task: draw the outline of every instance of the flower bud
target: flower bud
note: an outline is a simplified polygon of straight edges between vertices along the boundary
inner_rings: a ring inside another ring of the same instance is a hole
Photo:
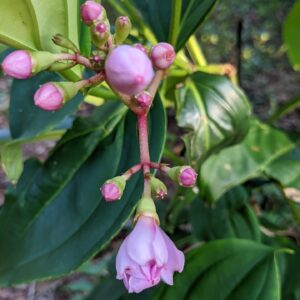
[[[122,196],[123,192],[125,188],[126,182],[125,178],[122,176],[118,176],[108,180],[107,180],[101,188],[101,192],[105,200],[109,202],[119,200]]]
[[[56,110],[60,109],[66,101],[74,97],[78,93],[78,89],[75,83],[71,82],[62,82],[58,83],[50,82],[41,86],[35,93],[34,98],[35,105],[45,110],[50,110],[48,111]]]
[[[76,53],[79,53],[80,51],[74,43],[66,37],[60,34],[57,34],[52,37],[52,41],[57,45],[64,48],[68,49]]]
[[[153,47],[151,51],[151,59],[154,66],[155,67],[162,70],[166,69],[171,66],[174,61],[176,57],[176,54],[173,47],[170,44],[166,43],[159,43]]]
[[[81,15],[81,17],[83,21],[86,25],[92,25],[93,23],[94,22],[98,20],[104,20],[102,19],[106,18],[106,14],[105,10],[102,5],[99,4],[93,1],[88,0],[83,4],[82,4],[80,9]]]
[[[98,23],[93,25],[91,28],[93,43],[99,48],[103,46],[107,41],[110,35],[110,24],[107,22],[100,22]]]
[[[151,189],[153,193],[154,193],[157,198],[159,198],[163,199],[167,194],[167,188],[164,183],[160,180],[156,178],[152,175],[151,175],[150,179]]]
[[[189,166],[180,166],[182,167],[177,167],[171,168],[168,172],[169,177],[177,183],[182,186],[187,187],[192,187],[195,185],[197,178],[197,174],[194,170],[194,169]]]
[[[112,87],[114,89],[120,92],[128,95],[133,96],[141,92],[146,89],[151,82],[154,76],[154,71],[150,60],[147,55],[138,49],[134,47],[126,45],[121,45],[110,52],[107,58],[105,63],[105,67],[106,77],[108,82]]]
[[[126,16],[122,16],[118,17],[115,23],[115,42],[116,44],[120,44],[124,42],[128,36],[130,32],[132,25],[130,19]]]
[[[37,73],[41,71],[49,68],[57,59],[55,55],[49,52],[42,51],[38,51],[34,52],[23,50],[18,50],[9,54],[3,61],[2,66],[4,73],[14,78],[20,79],[24,79],[28,78]]]
[[[150,107],[152,103],[152,97],[148,92],[144,91],[139,94],[135,96],[136,102],[138,106],[145,109],[150,108]]]
[[[148,51],[146,47],[139,43],[137,43],[133,45],[134,47],[142,51],[143,52],[147,55],[148,55]]]
[[[105,51],[97,50],[98,51],[93,51],[92,58],[91,56],[90,61],[94,69],[98,71],[102,70],[104,67],[105,60],[107,56],[107,53]]]

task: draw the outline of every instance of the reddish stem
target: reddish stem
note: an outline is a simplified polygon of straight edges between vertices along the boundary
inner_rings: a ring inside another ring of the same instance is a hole
[[[77,63],[85,66],[86,68],[93,69],[93,68],[90,62],[86,57],[82,56],[79,54],[78,54],[60,53],[56,55],[58,60],[71,60],[77,62]]]
[[[139,163],[141,164],[138,164],[134,166],[129,169],[124,173],[123,173],[122,177],[123,175],[127,181],[132,175],[136,173],[140,170],[142,169],[143,165],[144,164]]]

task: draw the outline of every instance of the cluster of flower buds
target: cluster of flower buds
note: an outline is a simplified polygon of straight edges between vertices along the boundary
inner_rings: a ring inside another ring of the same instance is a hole
[[[49,82],[44,84],[38,89],[33,97],[35,105],[45,110],[59,110],[65,102],[73,98],[79,91],[86,92],[90,87],[99,85],[104,80],[126,105],[138,115],[145,115],[144,124],[147,128],[147,114],[152,104],[154,95],[154,86],[158,87],[159,82],[166,70],[173,64],[176,55],[173,47],[166,43],[159,43],[150,49],[140,44],[128,45],[124,44],[132,27],[130,19],[126,16],[121,16],[116,19],[113,35],[110,31],[111,27],[104,6],[94,1],[88,0],[80,7],[81,19],[89,28],[94,47],[92,54],[88,57],[82,56],[77,46],[67,38],[59,34],[55,35],[51,40],[64,50],[60,53],[53,53],[42,51],[32,51],[22,50],[14,51],[5,58],[2,64],[4,73],[17,79],[26,79],[44,70],[59,72],[73,67],[78,64],[82,65],[95,73],[89,78],[74,82]],[[126,238],[117,255],[117,278],[122,279],[129,292],[139,292],[146,288],[156,285],[161,279],[168,284],[173,284],[173,273],[182,271],[184,264],[184,254],[178,250],[170,239],[159,227],[159,220],[152,196],[156,198],[164,198],[167,193],[167,188],[164,183],[149,173],[151,168],[158,169],[165,172],[177,183],[182,186],[191,187],[196,183],[197,173],[189,166],[170,168],[164,165],[154,164],[148,161],[133,167],[122,175],[106,181],[100,190],[104,199],[109,202],[120,200],[126,187],[126,183],[133,174],[142,170],[149,189],[138,202],[136,217],[136,226],[132,233]],[[148,132],[144,135],[148,149]]]

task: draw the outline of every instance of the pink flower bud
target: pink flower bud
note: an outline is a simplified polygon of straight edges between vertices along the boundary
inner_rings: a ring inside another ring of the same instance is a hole
[[[95,27],[95,33],[99,35],[99,36],[104,35],[107,31],[108,28],[107,27],[105,23],[102,22],[98,23]]]
[[[166,69],[171,66],[174,61],[176,57],[176,54],[172,45],[171,45],[167,43],[159,43],[153,47],[151,51],[151,59],[154,66],[158,69],[162,69],[162,70]]]
[[[45,110],[57,110],[62,107],[64,100],[64,94],[62,90],[59,87],[52,83],[47,83],[43,85],[35,92],[34,99],[35,105]]]
[[[122,193],[119,188],[115,183],[106,183],[102,186],[101,191],[103,196],[105,200],[109,202],[118,200],[121,198],[122,194]]]
[[[30,53],[24,50],[18,50],[9,54],[4,60],[2,64],[2,68],[4,73],[14,78],[20,79],[24,79],[28,78],[32,75],[33,63]]]
[[[90,25],[95,21],[98,19],[100,19],[104,11],[104,8],[99,4],[93,1],[88,0],[83,4],[82,4],[80,9],[81,13],[81,17],[84,23],[88,25]]]
[[[179,175],[179,184],[185,187],[191,187],[195,185],[197,178],[197,174],[194,170],[194,169],[188,166],[187,167],[181,168]]]
[[[142,108],[146,108],[145,109],[150,107],[152,103],[152,97],[149,93],[144,91],[145,92],[143,92],[139,94],[135,97],[136,99],[137,104]]]
[[[133,45],[134,47],[140,50],[146,54],[148,55],[148,50],[145,48],[147,47],[145,47],[141,44],[139,43],[137,43]]]
[[[162,280],[169,285],[173,285],[173,272],[182,272],[184,265],[184,254],[179,250],[176,247],[170,239],[157,224],[153,218],[145,216],[140,216],[134,229],[129,236],[125,239],[120,248],[117,255],[116,260],[117,279],[122,280],[129,293],[138,293],[145,289],[155,286]]]
[[[154,76],[154,71],[150,60],[147,55],[138,49],[134,47],[126,45],[121,45],[111,51],[107,58],[105,65],[106,76],[107,80],[112,87],[116,90],[127,95],[132,96],[137,94],[141,92],[146,89],[151,82]]]

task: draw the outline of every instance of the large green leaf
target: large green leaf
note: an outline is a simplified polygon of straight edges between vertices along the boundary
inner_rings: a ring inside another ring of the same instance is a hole
[[[175,276],[174,286],[170,287],[162,286],[153,299],[158,300],[196,300],[200,299],[205,300],[210,300],[214,299],[223,300],[263,300],[267,299],[280,300],[280,286],[279,277],[275,255],[276,251],[272,248],[252,241],[237,239],[229,239],[210,242],[189,252],[186,256],[186,264],[183,273]]]
[[[221,199],[212,207],[205,206],[205,203],[198,198],[193,201],[191,210],[190,210],[192,226],[193,226],[193,231],[199,239],[208,241],[211,240],[225,238],[237,238],[252,239],[258,241],[260,240],[260,232],[258,220],[248,202],[248,195],[246,191],[243,187],[239,186],[229,191],[221,197]]]
[[[172,30],[171,22],[172,0],[166,0],[162,1],[156,0],[133,0],[133,2],[141,14],[144,22],[150,26],[158,41],[164,42],[169,41],[170,43],[170,30]],[[175,47],[177,51],[181,49],[190,37],[204,20],[215,4],[218,0],[183,0],[182,2],[181,19],[178,37]],[[124,1],[129,3],[129,1]]]
[[[287,49],[287,53],[291,63],[296,71],[300,71],[300,48],[299,29],[298,31],[300,20],[300,2],[299,0],[295,2],[295,3],[286,20],[284,24],[283,36],[285,45]]]
[[[243,92],[229,81],[226,77],[198,72],[193,74],[183,87],[177,92],[177,117],[178,125],[190,131],[183,137],[187,148],[187,153],[190,163],[199,166],[211,153],[216,152],[227,146],[235,144],[241,141],[247,133],[249,126],[249,119],[251,111],[249,103]]]
[[[35,106],[33,100],[34,94],[41,84],[51,81],[59,81],[62,79],[57,75],[46,72],[42,72],[33,78],[25,80],[14,80],[12,87],[9,111],[9,117],[11,134],[14,139],[23,140],[29,139],[44,132],[52,129],[62,122],[66,116],[74,113],[80,103],[83,99],[83,97],[80,93],[66,104],[63,108],[57,111],[45,111]]]
[[[300,149],[297,142],[292,137],[281,131],[254,120],[247,136],[241,144],[228,148],[213,156],[206,160],[201,169],[200,180],[200,184],[202,192],[210,201],[215,201],[228,190],[233,187],[250,179],[265,175],[273,178],[277,180],[284,186],[300,189],[300,176],[299,172],[300,166]]]
[[[123,172],[139,160],[138,147],[136,135],[136,118],[132,113],[128,113],[125,121],[120,122],[122,106],[117,106],[113,103],[104,106],[102,114],[97,113],[99,125],[95,128],[96,117],[78,121],[57,146],[45,164],[38,168],[28,179],[27,168],[15,191],[11,191],[7,196],[6,203],[0,214],[0,239],[7,242],[0,245],[0,284],[4,285],[62,275],[75,269],[105,246],[127,220],[142,192],[142,180],[138,175],[134,176],[127,185],[124,195],[120,201],[113,203],[106,203],[100,195],[99,188],[105,180]],[[150,134],[151,156],[154,161],[160,159],[165,133],[165,119],[163,106],[157,97],[150,115]],[[108,134],[119,123],[117,131],[110,135]]]

